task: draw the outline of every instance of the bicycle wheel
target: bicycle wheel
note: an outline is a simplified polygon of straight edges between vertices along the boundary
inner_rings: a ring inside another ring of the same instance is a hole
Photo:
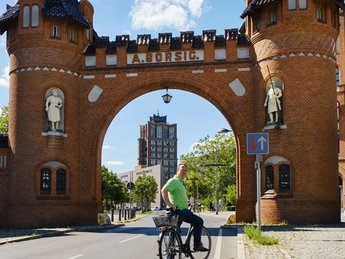
[[[173,230],[172,229],[168,229],[162,232],[161,232],[159,240],[159,255],[160,259],[181,259],[182,257],[182,242],[180,238],[177,233]]]
[[[189,248],[191,252],[191,258],[194,259],[205,259],[209,257],[211,250],[211,237],[209,233],[209,232],[205,226],[204,225],[202,230],[201,237],[201,241],[204,247],[208,249],[209,250],[204,252],[194,251],[193,247],[194,245],[194,229],[193,227],[189,234],[189,235],[187,238],[187,240],[189,240],[188,244],[186,244]]]

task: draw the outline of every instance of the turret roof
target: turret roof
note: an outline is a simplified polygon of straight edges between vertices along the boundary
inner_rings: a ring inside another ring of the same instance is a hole
[[[78,0],[46,0],[42,7],[42,15],[48,17],[67,17],[78,23],[86,28],[91,27],[86,17],[82,14],[78,8],[79,4]],[[5,13],[0,16],[0,35],[2,35],[7,29],[9,23],[17,19],[19,14],[19,6],[20,5],[16,4],[12,7],[7,4],[7,9]]]
[[[19,10],[19,5],[17,4],[12,7],[9,5],[6,6],[7,8],[6,12],[0,16],[0,35],[2,35],[7,29],[8,24],[12,21],[16,20],[18,18]]]
[[[253,0],[246,8],[243,12],[241,16],[241,18],[245,18],[246,16],[252,12],[253,12],[256,7],[264,5],[270,3],[276,2],[279,0]]]
[[[258,7],[262,6],[266,4],[275,3],[273,2],[277,2],[280,0],[252,0],[252,3],[251,1],[243,12],[241,16],[241,18],[245,18],[246,16],[250,14]],[[345,0],[333,0],[339,7],[343,9],[345,8],[344,1]]]
[[[78,0],[46,0],[42,7],[42,14],[43,16],[52,17],[68,17],[85,27],[89,29],[90,25],[88,21],[79,10],[78,7],[79,3]]]

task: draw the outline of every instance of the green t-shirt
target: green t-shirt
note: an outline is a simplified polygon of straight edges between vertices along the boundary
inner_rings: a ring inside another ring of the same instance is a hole
[[[165,186],[169,190],[168,195],[171,202],[173,204],[179,209],[188,209],[188,199],[186,189],[183,180],[177,176],[172,177],[174,178],[169,179]]]

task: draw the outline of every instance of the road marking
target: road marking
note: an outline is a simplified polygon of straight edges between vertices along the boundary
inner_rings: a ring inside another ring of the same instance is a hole
[[[221,259],[221,248],[222,244],[223,230],[224,229],[220,228],[217,240],[215,251],[214,259]]]
[[[139,238],[145,235],[140,235],[133,237],[122,241],[118,243],[120,243],[120,244],[130,241],[134,239]]]
[[[83,255],[78,255],[74,256],[67,259],[74,259],[85,256]]]

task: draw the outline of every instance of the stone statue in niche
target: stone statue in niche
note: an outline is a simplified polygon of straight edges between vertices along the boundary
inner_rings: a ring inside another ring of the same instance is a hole
[[[266,97],[264,105],[264,107],[267,107],[267,112],[269,117],[269,121],[265,124],[270,125],[274,125],[274,124],[278,125],[282,123],[282,102],[281,104],[282,90],[277,85],[277,81],[273,81],[272,78],[268,83],[268,88],[266,93]]]
[[[60,121],[61,120],[60,111],[63,105],[63,103],[62,99],[58,96],[58,92],[57,89],[53,89],[52,91],[52,95],[47,98],[46,100],[45,109],[47,113],[48,117],[48,120],[51,124],[51,130],[54,131],[58,130]]]

